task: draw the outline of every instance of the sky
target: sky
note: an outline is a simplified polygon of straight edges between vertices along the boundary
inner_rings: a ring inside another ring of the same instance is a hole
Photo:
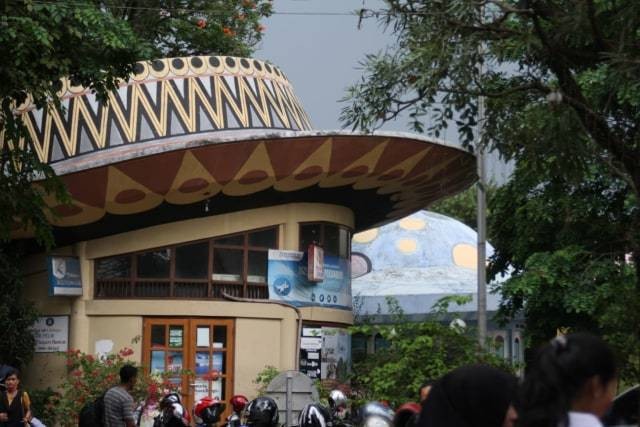
[[[265,35],[253,57],[268,60],[277,65],[286,74],[309,116],[314,128],[324,130],[339,129],[344,126],[339,120],[340,111],[347,104],[339,102],[345,95],[348,86],[358,81],[363,74],[359,64],[367,54],[376,53],[393,48],[395,40],[393,34],[382,26],[373,18],[363,19],[359,26],[359,16],[349,14],[361,9],[378,10],[385,8],[382,0],[273,0],[275,14],[265,20]],[[506,166],[494,155],[488,155],[487,166],[489,178],[500,183],[504,182],[511,168]],[[381,129],[387,130],[410,131],[406,120],[401,119],[386,123]],[[451,128],[440,136],[452,142],[457,141],[457,130]]]

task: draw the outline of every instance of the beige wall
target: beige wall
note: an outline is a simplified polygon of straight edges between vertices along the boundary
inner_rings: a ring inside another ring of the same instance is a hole
[[[256,385],[254,381],[259,373],[268,366],[272,366],[282,370],[291,369],[292,363],[291,357],[294,350],[288,345],[288,341],[292,341],[285,332],[289,332],[289,336],[293,338],[295,331],[291,331],[284,321],[267,319],[236,319],[236,328],[234,394],[243,394],[251,399],[256,396]]]
[[[83,289],[83,297],[49,297],[44,255],[33,256],[25,261],[27,299],[34,300],[42,313],[48,315],[70,315],[69,339],[71,348],[94,354],[97,341],[106,339],[113,342],[113,352],[126,346],[134,349],[133,360],[140,362],[142,357],[142,340],[131,341],[143,334],[143,317],[174,317],[178,318],[207,317],[236,318],[234,392],[254,396],[256,386],[253,382],[259,372],[269,365],[284,370],[295,368],[298,316],[294,309],[277,304],[222,301],[184,300],[93,300],[94,274],[93,259],[197,240],[275,225],[279,227],[279,244],[281,249],[297,250],[299,222],[326,221],[354,227],[353,213],[347,208],[327,204],[297,203],[184,221],[161,225],[84,242],[53,251],[61,255],[75,255],[80,258]],[[65,370],[63,357],[49,354],[38,354],[26,379],[28,385],[33,388],[55,385]],[[352,312],[316,307],[300,309],[304,321],[353,324]]]

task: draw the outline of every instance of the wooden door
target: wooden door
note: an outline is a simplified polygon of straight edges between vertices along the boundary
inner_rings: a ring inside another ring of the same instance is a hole
[[[170,380],[179,385],[185,408],[191,411],[195,402],[205,396],[216,397],[228,403],[223,417],[231,413],[228,402],[233,392],[234,350],[234,321],[229,319],[193,318],[189,319],[163,318],[146,318],[144,322],[143,353],[143,364],[151,373],[172,372],[183,370],[190,371],[193,375],[180,375],[170,376]]]

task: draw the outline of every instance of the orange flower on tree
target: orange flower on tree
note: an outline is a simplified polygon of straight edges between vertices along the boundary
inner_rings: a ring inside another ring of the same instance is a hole
[[[228,27],[223,27],[223,32],[225,36],[232,37],[235,35],[235,32],[231,29]]]

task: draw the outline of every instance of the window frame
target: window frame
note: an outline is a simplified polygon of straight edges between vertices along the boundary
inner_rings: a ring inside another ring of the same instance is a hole
[[[261,299],[268,299],[268,285],[266,276],[263,283],[249,282],[249,255],[250,251],[259,252],[266,252],[270,249],[279,249],[280,243],[280,225],[273,225],[254,229],[186,242],[182,242],[171,245],[151,248],[123,254],[117,254],[93,260],[95,264],[105,259],[126,256],[130,258],[130,277],[108,278],[98,278],[98,267],[94,268],[94,299],[152,299],[165,298],[188,299],[224,299],[222,293],[232,289],[234,296],[247,297]],[[176,276],[176,249],[180,247],[208,242],[207,278],[182,278]],[[229,249],[242,251],[242,274],[241,280],[224,281],[214,279],[214,249]],[[138,276],[138,256],[145,253],[162,250],[169,250],[170,264],[168,278],[143,278]],[[249,245],[249,235],[253,233],[268,230],[273,230],[275,234],[275,248]],[[159,284],[159,289],[163,292],[162,286],[166,285],[168,289],[167,294],[151,296],[136,296],[137,285],[146,283]],[[176,290],[181,284],[200,285],[206,284],[206,290],[203,296],[181,296],[176,294]],[[216,243],[216,240],[236,236],[242,236],[243,245]],[[107,292],[108,296],[103,295],[102,287],[109,283],[122,285],[118,292]]]
[[[302,233],[302,227],[308,225],[320,225],[320,242],[317,243],[318,246],[322,247],[326,255],[326,247],[325,242],[326,238],[325,231],[325,225],[333,226],[346,231],[347,233],[347,256],[342,258],[339,254],[335,255],[339,258],[350,260],[352,251],[352,247],[353,229],[345,225],[326,221],[307,221],[298,223],[298,243],[299,251],[307,253],[308,247],[303,248],[301,239]]]

